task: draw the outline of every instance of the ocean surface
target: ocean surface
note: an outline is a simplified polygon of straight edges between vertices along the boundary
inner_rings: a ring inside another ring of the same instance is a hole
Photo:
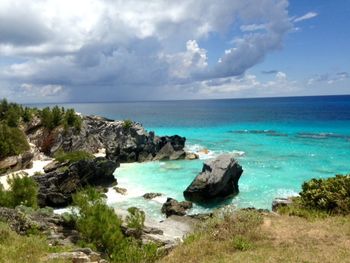
[[[244,172],[239,182],[240,194],[227,202],[239,207],[271,208],[271,203],[274,197],[285,197],[298,194],[304,181],[313,178],[322,178],[350,172],[350,96],[323,96],[321,97],[302,97],[185,101],[133,102],[99,103],[62,104],[62,106],[75,108],[79,113],[100,115],[114,119],[130,119],[142,123],[147,130],[154,130],[157,135],[169,135],[178,134],[187,138],[186,144],[187,150],[199,152],[207,148],[208,153],[200,152],[200,160],[188,161],[173,161],[126,164],[117,169],[115,173],[119,187],[128,188],[128,195],[124,196],[117,195],[111,188],[108,194],[109,205],[122,208],[133,206],[140,207],[156,218],[161,218],[160,210],[161,204],[169,196],[183,201],[183,191],[201,170],[203,161],[223,153],[233,153],[243,167]],[[149,201],[143,200],[142,195],[148,192],[163,192],[164,197]],[[192,213],[209,211],[214,207],[194,206]]]

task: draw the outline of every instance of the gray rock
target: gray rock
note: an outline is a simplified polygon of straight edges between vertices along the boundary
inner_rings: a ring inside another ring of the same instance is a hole
[[[125,188],[117,187],[113,187],[114,190],[118,193],[123,194],[121,195],[126,195],[127,191],[127,189]]]
[[[41,207],[47,206],[56,207],[64,207],[70,204],[72,200],[72,195],[79,189],[88,185],[95,186],[109,186],[115,183],[116,180],[113,174],[115,169],[120,165],[103,157],[99,157],[92,160],[83,160],[70,164],[69,166],[61,167],[51,172],[41,175],[36,175],[32,178],[38,183],[39,187],[38,202]]]
[[[165,214],[168,217],[172,215],[175,215],[182,216],[186,215],[186,210],[192,208],[192,203],[187,201],[178,202],[177,200],[171,198],[167,198],[167,200],[163,205],[161,209],[161,212]]]
[[[0,160],[0,170],[6,172],[10,172],[17,171],[23,169],[27,169],[32,167],[32,161],[34,157],[34,155],[31,151],[27,151],[22,154],[15,156],[11,156]]]
[[[156,198],[157,197],[162,196],[162,194],[160,193],[147,193],[143,195],[144,198],[149,200],[152,199]]]
[[[225,154],[226,155],[221,155],[214,159],[208,162],[204,163],[202,171],[192,182],[184,192],[184,197],[188,200],[193,202],[204,203],[210,203],[214,201],[220,201],[229,197],[236,195],[239,191],[238,182],[243,171],[242,167],[237,163],[231,155]]]
[[[53,171],[61,167],[67,166],[69,164],[68,160],[67,162],[62,162],[62,163],[57,161],[53,161],[49,163],[43,168],[43,169],[45,173],[48,173]]]

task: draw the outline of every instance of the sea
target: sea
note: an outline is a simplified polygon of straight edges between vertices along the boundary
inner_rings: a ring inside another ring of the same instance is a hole
[[[313,178],[325,178],[340,174],[350,174],[350,96],[322,96],[242,99],[163,101],[116,102],[94,103],[71,103],[58,105],[71,108],[84,114],[100,115],[113,119],[129,119],[143,124],[146,130],[155,131],[157,135],[178,135],[186,137],[186,150],[199,153],[199,160],[159,161],[142,163],[122,164],[115,172],[119,187],[126,188],[128,195],[122,196],[110,188],[108,194],[108,204],[116,208],[125,209],[131,206],[136,206],[146,211],[147,215],[156,219],[163,219],[160,210],[163,202],[169,197],[184,201],[183,192],[201,170],[203,162],[224,153],[232,153],[244,170],[239,183],[240,194],[222,204],[217,204],[207,207],[196,205],[189,213],[198,213],[209,212],[223,205],[231,205],[238,208],[251,207],[270,209],[273,198],[299,195],[303,182]],[[164,195],[153,200],[145,200],[142,195],[149,192],[158,192]]]

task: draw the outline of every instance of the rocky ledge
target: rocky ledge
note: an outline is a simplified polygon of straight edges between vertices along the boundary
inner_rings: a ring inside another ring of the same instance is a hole
[[[216,159],[210,161],[203,164],[202,172],[198,175],[196,177],[184,192],[184,197],[188,200],[193,202],[202,203],[210,203],[214,201],[219,201],[235,195],[239,192],[238,182],[243,172],[242,168],[233,157],[232,155],[227,154],[218,156]]]
[[[160,160],[191,159],[198,158],[198,156],[191,154],[187,154],[184,150],[186,138],[177,135],[171,136],[156,136],[153,131],[147,132],[139,123],[128,121],[115,121],[96,116],[83,116],[80,131],[72,127],[65,131],[63,127],[59,127],[49,132],[43,128],[38,120],[34,118],[25,130],[30,142],[34,144],[41,150],[45,150],[47,154],[52,156],[57,151],[62,150],[69,152],[79,150],[83,150],[91,153],[95,153],[102,148],[106,149],[106,157],[111,160],[119,162],[139,162],[155,160]]]
[[[117,183],[113,174],[115,170],[119,165],[119,164],[103,157],[99,157],[92,160],[83,160],[64,166],[57,165],[55,168],[51,167],[49,172],[43,175],[37,175],[33,176],[34,180],[38,183],[39,187],[38,202],[41,207],[49,206],[57,208],[66,206],[70,204],[72,200],[72,195],[79,189],[88,185],[93,186],[101,186],[103,187],[110,186]]]

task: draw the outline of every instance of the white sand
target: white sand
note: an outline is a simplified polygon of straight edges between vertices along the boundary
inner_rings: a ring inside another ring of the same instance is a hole
[[[95,157],[106,157],[106,149],[104,148],[100,148],[102,149],[99,149],[97,153],[94,154]]]
[[[33,161],[33,167],[29,169],[20,170],[18,171],[9,173],[4,175],[0,177],[0,182],[3,186],[6,191],[9,187],[8,182],[7,184],[7,179],[12,177],[15,175],[17,175],[21,177],[25,175],[26,174],[28,174],[28,176],[32,176],[37,172],[44,172],[43,168],[54,159],[51,159],[45,158],[45,160],[39,160]]]

